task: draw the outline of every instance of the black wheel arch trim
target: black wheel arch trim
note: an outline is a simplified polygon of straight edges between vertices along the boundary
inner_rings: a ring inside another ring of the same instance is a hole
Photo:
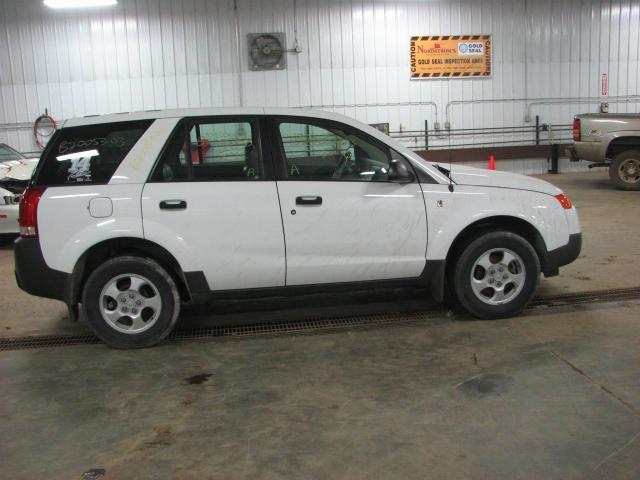
[[[91,265],[91,260],[95,255],[95,262],[100,263],[114,254],[121,255],[135,255],[153,259],[166,269],[176,282],[183,302],[187,302],[191,300],[202,284],[199,280],[204,279],[204,272],[184,272],[176,258],[165,248],[158,244],[147,239],[135,237],[120,237],[102,241],[88,248],[78,260],[71,275],[69,295],[69,304],[77,304],[80,300],[84,283],[88,277],[87,264],[91,271],[96,265]]]
[[[44,259],[39,237],[29,238],[21,237],[16,241],[14,254],[15,258],[15,275],[19,288],[33,295],[64,301],[69,308],[69,314],[72,319],[77,319],[77,304],[81,301],[82,289],[88,275],[97,264],[110,257],[110,253],[115,252],[119,255],[130,254],[151,258],[161,264],[176,280],[183,301],[190,301],[195,294],[210,290],[203,271],[183,272],[178,262],[167,250],[151,241],[134,237],[105,240],[92,246],[83,253],[76,263],[71,273],[63,272],[49,267]],[[91,260],[93,253],[98,253],[93,264]]]

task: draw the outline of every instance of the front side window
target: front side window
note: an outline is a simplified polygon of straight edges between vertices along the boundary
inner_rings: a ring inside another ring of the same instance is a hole
[[[152,122],[152,120],[141,121],[109,123],[67,128],[62,129],[52,140],[52,145],[47,147],[47,152],[42,165],[34,181],[36,185],[51,186],[85,184],[107,184],[118,167]]]
[[[308,123],[283,122],[278,125],[282,144],[282,150],[286,164],[286,175],[291,180],[344,181],[387,181],[390,161],[389,149],[350,131],[331,126],[321,126]]]
[[[256,137],[257,133],[253,122],[244,121],[220,122],[197,121],[180,127],[164,153],[152,176],[152,181],[219,181],[256,180],[261,178],[262,172]]]

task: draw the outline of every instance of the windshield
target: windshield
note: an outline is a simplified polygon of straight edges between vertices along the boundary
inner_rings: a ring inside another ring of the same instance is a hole
[[[0,144],[0,163],[11,161],[22,160],[26,158],[21,154],[9,146],[4,144]]]

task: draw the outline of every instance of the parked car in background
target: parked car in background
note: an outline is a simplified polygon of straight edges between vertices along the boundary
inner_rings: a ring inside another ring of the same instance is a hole
[[[570,149],[572,161],[582,160],[592,162],[592,166],[608,166],[611,183],[617,188],[625,190],[640,190],[640,114],[584,114],[576,116],[573,123],[573,134],[574,146]]]
[[[26,157],[7,145],[5,144],[0,144],[0,244],[5,243],[16,237],[19,232],[18,215],[18,205],[21,197],[28,184],[28,182],[39,159],[31,159]]]
[[[0,142],[0,163],[12,161],[18,161],[28,159],[24,155],[19,152],[8,145]]]
[[[450,168],[426,161],[395,140],[365,124],[337,114],[299,109],[255,108],[142,112],[68,120],[50,141],[20,204],[20,237],[15,244],[16,276],[19,286],[28,293],[66,301],[72,318],[77,318],[79,304],[92,330],[105,342],[118,348],[153,346],[169,334],[176,322],[182,304],[220,296],[294,294],[327,289],[350,291],[357,287],[419,285],[440,301],[449,287],[466,311],[479,318],[503,318],[520,313],[536,291],[541,272],[550,277],[578,256],[581,246],[581,230],[576,210],[561,190],[545,181],[520,175],[458,166]]]

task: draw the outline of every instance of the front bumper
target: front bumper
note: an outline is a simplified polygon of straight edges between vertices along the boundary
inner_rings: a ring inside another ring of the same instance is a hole
[[[15,259],[15,275],[18,286],[23,290],[33,295],[65,301],[67,301],[69,289],[70,274],[52,269],[46,263],[43,257],[42,252],[38,238],[25,238],[21,237],[15,243],[14,255]]]
[[[582,234],[580,233],[569,234],[569,240],[567,244],[563,246],[548,252],[544,259],[543,272],[547,277],[557,275],[560,267],[568,264],[574,261],[580,254],[582,243]]]

